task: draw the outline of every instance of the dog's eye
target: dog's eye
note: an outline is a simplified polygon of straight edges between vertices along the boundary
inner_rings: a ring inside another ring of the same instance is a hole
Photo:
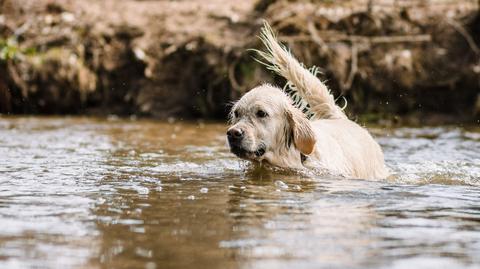
[[[234,117],[237,118],[239,117],[239,113],[236,109],[234,112]]]
[[[263,118],[268,116],[268,114],[266,112],[262,110],[258,110],[256,114],[258,116],[256,117]]]

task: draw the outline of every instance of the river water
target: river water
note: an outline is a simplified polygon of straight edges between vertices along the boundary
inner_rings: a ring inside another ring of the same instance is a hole
[[[480,127],[442,127],[371,129],[383,147],[392,176],[385,181],[348,180],[325,175],[268,169],[254,170],[228,152],[224,136],[226,125],[203,123],[165,123],[147,120],[78,118],[3,117],[0,121],[0,268],[318,268],[480,268]]]

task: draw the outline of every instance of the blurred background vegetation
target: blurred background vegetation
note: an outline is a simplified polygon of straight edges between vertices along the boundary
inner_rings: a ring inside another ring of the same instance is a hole
[[[227,104],[261,82],[270,82],[282,86],[285,82],[257,64],[248,48],[261,48],[257,36],[264,18],[279,32],[280,40],[290,47],[295,55],[308,66],[315,65],[321,67],[322,77],[337,96],[345,96],[348,101],[347,112],[363,122],[428,124],[469,122],[478,124],[480,117],[480,0],[355,0],[349,1],[279,0],[59,0],[0,0],[0,114],[40,114],[135,115],[162,118],[182,118],[224,119],[228,110]]]

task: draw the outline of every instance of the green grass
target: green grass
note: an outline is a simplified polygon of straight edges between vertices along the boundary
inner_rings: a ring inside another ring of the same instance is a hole
[[[20,47],[17,40],[13,37],[11,37],[4,39],[0,38],[0,61],[5,62],[10,60],[14,60],[21,59],[24,55],[30,56],[34,55],[37,53],[35,48],[28,48],[24,49]]]

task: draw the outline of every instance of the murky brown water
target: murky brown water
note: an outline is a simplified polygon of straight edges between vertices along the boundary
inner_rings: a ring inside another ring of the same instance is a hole
[[[0,268],[303,268],[480,268],[480,128],[405,128],[390,130],[373,129],[384,149],[388,163],[395,175],[391,180],[380,182],[343,179],[282,171],[252,171],[228,152],[224,137],[225,126],[221,124],[170,124],[151,121],[107,120],[80,118],[0,118]]]

